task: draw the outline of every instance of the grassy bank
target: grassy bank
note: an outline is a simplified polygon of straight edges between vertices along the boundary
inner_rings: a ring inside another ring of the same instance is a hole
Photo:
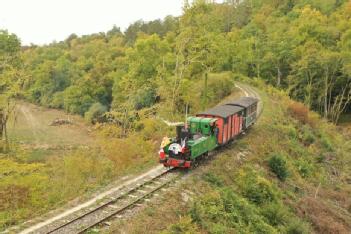
[[[317,114],[308,111],[303,105],[292,101],[283,93],[256,81],[251,84],[262,90],[261,95],[264,102],[264,112],[258,123],[243,137],[218,154],[214,160],[192,172],[191,179],[186,181],[178,188],[173,188],[131,220],[116,222],[110,233],[145,233],[145,226],[148,226],[148,233],[309,233],[348,233],[351,229],[351,200],[349,195],[351,191],[351,144],[349,136],[339,132],[336,127],[319,118]]]

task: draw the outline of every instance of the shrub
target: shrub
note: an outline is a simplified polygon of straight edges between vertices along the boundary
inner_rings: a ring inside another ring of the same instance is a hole
[[[60,109],[64,107],[64,93],[62,92],[58,92],[53,95],[53,100],[51,102],[50,107],[55,108],[60,108]]]
[[[309,145],[313,144],[315,142],[316,138],[312,132],[310,128],[306,127],[304,127],[303,130],[303,134],[302,139],[304,144],[308,146]]]
[[[283,181],[288,177],[288,173],[287,164],[286,160],[281,155],[277,154],[271,157],[268,162],[270,168],[273,173],[275,173],[278,178]]]
[[[200,225],[203,229],[209,233],[276,233],[276,229],[267,223],[264,218],[260,213],[256,206],[250,203],[245,199],[234,193],[234,192],[231,188],[220,189],[220,192],[215,192],[199,198],[193,206],[191,210],[191,216],[194,221]]]
[[[135,109],[139,110],[143,108],[152,106],[155,103],[156,99],[156,92],[154,89],[150,88],[143,88],[145,89],[140,89],[138,90],[133,98],[134,105]]]
[[[208,79],[207,92],[207,96],[209,99],[210,103],[215,104],[217,103],[225,97],[229,95],[232,91],[233,85],[234,87],[233,80],[230,73],[221,73],[219,74],[210,74]],[[204,89],[201,96],[204,96]]]
[[[186,217],[181,217],[179,221],[177,223],[170,226],[167,231],[161,232],[161,234],[171,234],[194,233],[200,233],[198,230],[197,226],[192,221],[191,217],[189,216],[184,216]]]
[[[145,140],[156,139],[162,139],[163,133],[164,133],[163,129],[164,125],[160,120],[150,118],[148,119],[144,119],[140,121],[139,122],[137,126],[136,125],[137,130],[139,130],[141,135],[142,135]]]
[[[121,127],[114,124],[105,123],[103,124],[97,124],[95,125],[95,129],[98,130],[97,133],[100,136],[104,138],[121,138],[123,132]]]
[[[93,98],[86,90],[81,88],[82,87],[74,86],[70,86],[70,87],[66,89],[63,93],[64,105],[64,109],[68,112],[76,114],[79,114],[83,116],[85,112],[87,112],[89,109],[95,102]]]
[[[285,207],[280,204],[274,203],[272,203],[262,207],[261,212],[262,215],[266,218],[268,223],[269,223],[273,226],[277,226],[286,224],[288,222],[289,216],[290,215],[286,207]]]
[[[283,134],[289,136],[290,139],[294,140],[298,139],[298,133],[294,126],[290,124],[288,125],[277,124],[276,126],[281,130]]]
[[[217,176],[212,173],[208,172],[210,173],[207,173],[203,176],[204,180],[215,186],[219,187],[223,186],[223,181]]]
[[[269,181],[262,177],[259,176],[255,178],[244,179],[246,186],[243,187],[243,193],[246,198],[252,202],[258,204],[262,204],[271,202],[275,200],[276,200],[276,196],[275,192],[272,187],[271,183]]]
[[[0,211],[5,210],[13,209],[17,209],[20,207],[22,207],[29,202],[30,192],[28,187],[12,184],[1,187],[0,188]]]
[[[115,167],[115,171],[118,173],[122,171],[130,170],[136,170],[138,165],[143,167],[150,164],[155,162],[155,153],[158,147],[151,141],[145,141],[141,135],[137,134],[130,134],[127,138],[115,139],[107,139],[103,142],[103,146],[101,150],[101,154],[102,154],[113,162]],[[118,149],[118,154],[116,154],[116,149]]]
[[[301,159],[297,161],[296,160],[296,164],[299,174],[304,178],[309,177],[312,173],[313,168],[311,164],[308,162],[302,159]]]
[[[324,148],[329,151],[334,151],[334,148],[332,143],[329,137],[324,134],[322,134],[320,138],[321,143]]]
[[[295,218],[295,219],[290,220],[290,221],[284,231],[284,233],[291,234],[306,234],[310,233],[310,231],[308,225],[305,223]]]
[[[99,118],[107,111],[107,107],[103,105],[100,103],[94,103],[85,114],[84,116],[86,120],[92,123],[94,123],[98,122]]]
[[[62,194],[67,196],[71,196],[89,188],[91,188],[95,185],[99,183],[105,182],[115,174],[115,172],[111,162],[96,152],[82,150],[78,150],[72,154],[68,155],[63,158],[63,162],[55,162],[63,164],[61,166],[62,170],[57,171],[55,176],[59,176],[59,173],[62,173],[62,177],[58,183],[61,184],[65,184],[65,186],[62,190]]]
[[[308,123],[309,122],[309,118],[308,113],[309,111],[307,107],[301,103],[295,102],[293,102],[288,105],[288,112],[291,116],[299,121],[304,124]]]

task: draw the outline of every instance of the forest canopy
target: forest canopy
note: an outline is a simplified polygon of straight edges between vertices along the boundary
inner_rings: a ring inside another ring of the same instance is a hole
[[[132,24],[123,32],[116,25],[108,32],[82,36],[70,35],[66,40],[43,46],[29,46],[21,48],[19,39],[6,31],[0,31],[0,90],[16,97],[23,98],[37,104],[54,108],[61,108],[71,113],[92,116],[95,109],[124,113],[151,107],[161,102],[165,112],[172,116],[184,111],[184,105],[190,105],[194,111],[206,107],[209,94],[203,91],[193,92],[193,88],[203,84],[207,73],[231,72],[235,76],[243,76],[262,79],[267,83],[284,90],[293,98],[302,102],[336,124],[342,114],[351,110],[351,2],[344,0],[259,0],[241,1],[229,0],[219,4],[212,1],[198,0],[190,4],[185,2],[183,15],[179,17],[168,16],[164,18],[148,22],[138,21]]]

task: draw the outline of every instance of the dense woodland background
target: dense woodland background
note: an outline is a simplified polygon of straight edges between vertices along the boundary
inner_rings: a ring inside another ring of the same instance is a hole
[[[73,34],[64,41],[52,43],[46,46],[29,46],[21,47],[20,41],[16,36],[5,31],[1,31],[1,93],[9,92],[11,96],[22,98],[47,107],[62,108],[69,112],[87,116],[90,120],[97,113],[109,111],[125,114],[162,102],[170,114],[184,111],[184,105],[189,104],[195,110],[206,107],[207,95],[217,95],[203,89],[199,97],[198,92],[193,92],[192,86],[199,82],[205,82],[204,73],[230,71],[236,75],[263,79],[268,83],[285,90],[294,98],[301,101],[337,124],[341,113],[350,111],[351,59],[351,6],[349,1],[337,0],[251,0],[249,1],[228,1],[222,4],[214,4],[207,1],[195,1],[191,6],[185,2],[183,15],[179,17],[168,16],[164,19],[148,22],[138,21],[133,24],[123,33],[116,26],[106,33],[100,33],[79,37]],[[213,92],[218,92],[225,81],[219,79],[207,87],[220,86]]]
[[[339,230],[341,234],[349,228],[351,202],[349,198],[350,146],[348,138],[325,121],[337,124],[342,116],[351,113],[351,2],[346,0],[262,0],[226,1],[222,4],[201,0],[196,0],[191,4],[185,1],[183,15],[149,22],[137,21],[122,32],[116,25],[108,32],[82,36],[70,35],[66,40],[42,46],[23,46],[17,36],[5,30],[0,31],[0,139],[7,139],[6,125],[15,112],[14,103],[20,100],[80,115],[95,125],[92,134],[96,145],[91,144],[86,148],[63,150],[49,149],[39,152],[35,147],[2,140],[0,147],[0,230],[32,217],[40,215],[81,195],[86,194],[126,174],[137,172],[157,164],[156,154],[162,137],[173,132],[161,123],[160,118],[177,121],[183,120],[186,109],[193,113],[216,104],[233,91],[235,79],[244,81],[264,91],[265,112],[260,123],[248,139],[239,142],[241,147],[232,149],[210,168],[210,172],[197,178],[202,193],[197,203],[182,211],[183,217],[172,226],[164,227],[165,223],[157,223],[154,215],[151,223],[167,229],[172,233],[197,232],[221,233],[240,229],[248,232],[285,233],[302,233]],[[253,155],[247,160],[235,161],[235,156],[242,149]],[[317,187],[323,202],[314,200]],[[317,210],[320,214],[309,218],[306,214]],[[325,120],[321,120],[306,108],[319,113]],[[306,105],[293,102],[286,95]],[[330,205],[329,199],[339,203]],[[233,163],[223,168],[228,161]],[[219,221],[218,214],[225,218]]]

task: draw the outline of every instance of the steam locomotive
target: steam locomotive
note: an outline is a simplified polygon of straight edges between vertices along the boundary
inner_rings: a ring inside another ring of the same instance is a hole
[[[196,167],[198,163],[212,151],[219,147],[227,144],[232,141],[238,136],[244,132],[254,124],[257,120],[257,115],[258,99],[251,97],[241,97],[243,98],[231,101],[223,105],[217,106],[200,113],[193,117],[188,117],[186,123],[181,125],[176,126],[177,137],[171,138],[165,137],[162,142],[159,153],[159,161],[166,167],[170,167],[189,168]]]

